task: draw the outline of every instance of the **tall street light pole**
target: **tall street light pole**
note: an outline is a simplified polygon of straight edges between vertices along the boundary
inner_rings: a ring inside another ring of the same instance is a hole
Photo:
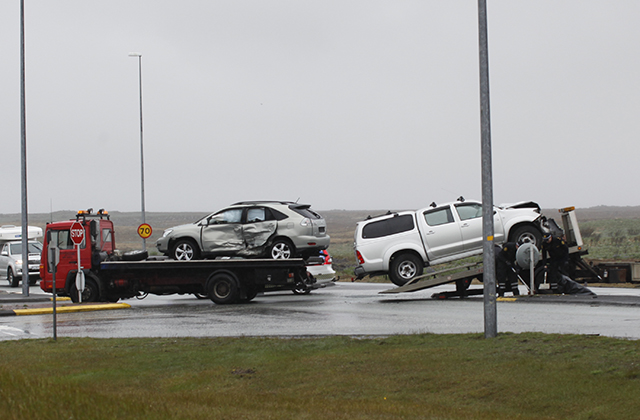
[[[24,296],[29,296],[29,282],[28,239],[28,222],[27,199],[27,180],[26,157],[26,105],[25,82],[25,53],[24,30],[24,0],[20,1],[20,50],[21,70],[20,74],[21,80],[21,173],[21,225],[22,231],[21,235],[22,249],[22,292]]]
[[[482,178],[483,226],[483,254],[484,316],[485,338],[495,338],[497,334],[496,281],[495,270],[495,261],[493,211],[493,192],[491,146],[489,83],[487,19],[486,0],[478,0],[479,32],[480,89],[481,109],[481,144]]]
[[[140,149],[141,171],[141,208],[142,224],[146,223],[145,212],[145,201],[144,178],[144,163],[143,140],[143,116],[142,93],[142,79],[141,62],[142,54],[138,52],[130,52],[128,57],[137,57],[139,66],[139,93],[140,115]],[[146,251],[146,239],[142,238],[143,249]]]

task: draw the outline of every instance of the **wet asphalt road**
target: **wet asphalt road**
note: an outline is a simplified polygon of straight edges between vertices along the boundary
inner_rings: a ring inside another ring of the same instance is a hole
[[[131,305],[130,309],[59,314],[57,318],[57,337],[185,337],[238,336],[308,336],[341,335],[364,336],[419,333],[482,333],[484,329],[484,308],[482,296],[465,299],[431,300],[432,293],[455,289],[450,284],[418,292],[395,295],[379,295],[379,291],[393,288],[390,284],[356,283],[339,283],[335,286],[315,291],[308,295],[295,295],[289,291],[260,295],[249,303],[233,305],[216,305],[209,300],[199,300],[192,296],[150,296],[143,300],[132,299],[123,301]],[[600,297],[594,298],[537,299],[533,297],[497,303],[498,332],[518,332],[535,331],[550,333],[564,333],[589,334],[640,339],[640,309],[637,304],[610,304],[604,301],[611,295],[627,295],[633,302],[640,303],[640,291],[635,289],[592,288]],[[52,315],[31,315],[0,318],[0,340],[30,338],[52,338]],[[31,287],[31,295],[42,293],[38,287]]]

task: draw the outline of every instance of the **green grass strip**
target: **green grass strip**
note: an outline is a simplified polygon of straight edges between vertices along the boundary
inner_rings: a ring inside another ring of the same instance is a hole
[[[638,419],[640,411],[640,342],[602,337],[526,333],[522,334],[500,334],[496,339],[486,339],[480,334],[448,335],[416,335],[367,338],[335,337],[286,339],[264,338],[105,339],[67,338],[0,342],[0,419],[11,419],[492,419]]]

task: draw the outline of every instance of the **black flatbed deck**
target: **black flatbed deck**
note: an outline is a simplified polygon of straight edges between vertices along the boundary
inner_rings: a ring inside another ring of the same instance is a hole
[[[100,263],[100,270],[142,270],[165,269],[200,270],[205,269],[240,268],[244,267],[251,268],[281,268],[304,267],[306,262],[300,258],[294,259],[224,259],[183,261],[167,259],[135,261],[105,261]]]

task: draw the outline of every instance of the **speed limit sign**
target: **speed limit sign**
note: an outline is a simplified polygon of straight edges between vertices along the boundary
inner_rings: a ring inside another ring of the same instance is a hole
[[[142,223],[138,228],[138,233],[141,238],[146,239],[150,237],[152,233],[152,228],[149,224],[145,223]]]

